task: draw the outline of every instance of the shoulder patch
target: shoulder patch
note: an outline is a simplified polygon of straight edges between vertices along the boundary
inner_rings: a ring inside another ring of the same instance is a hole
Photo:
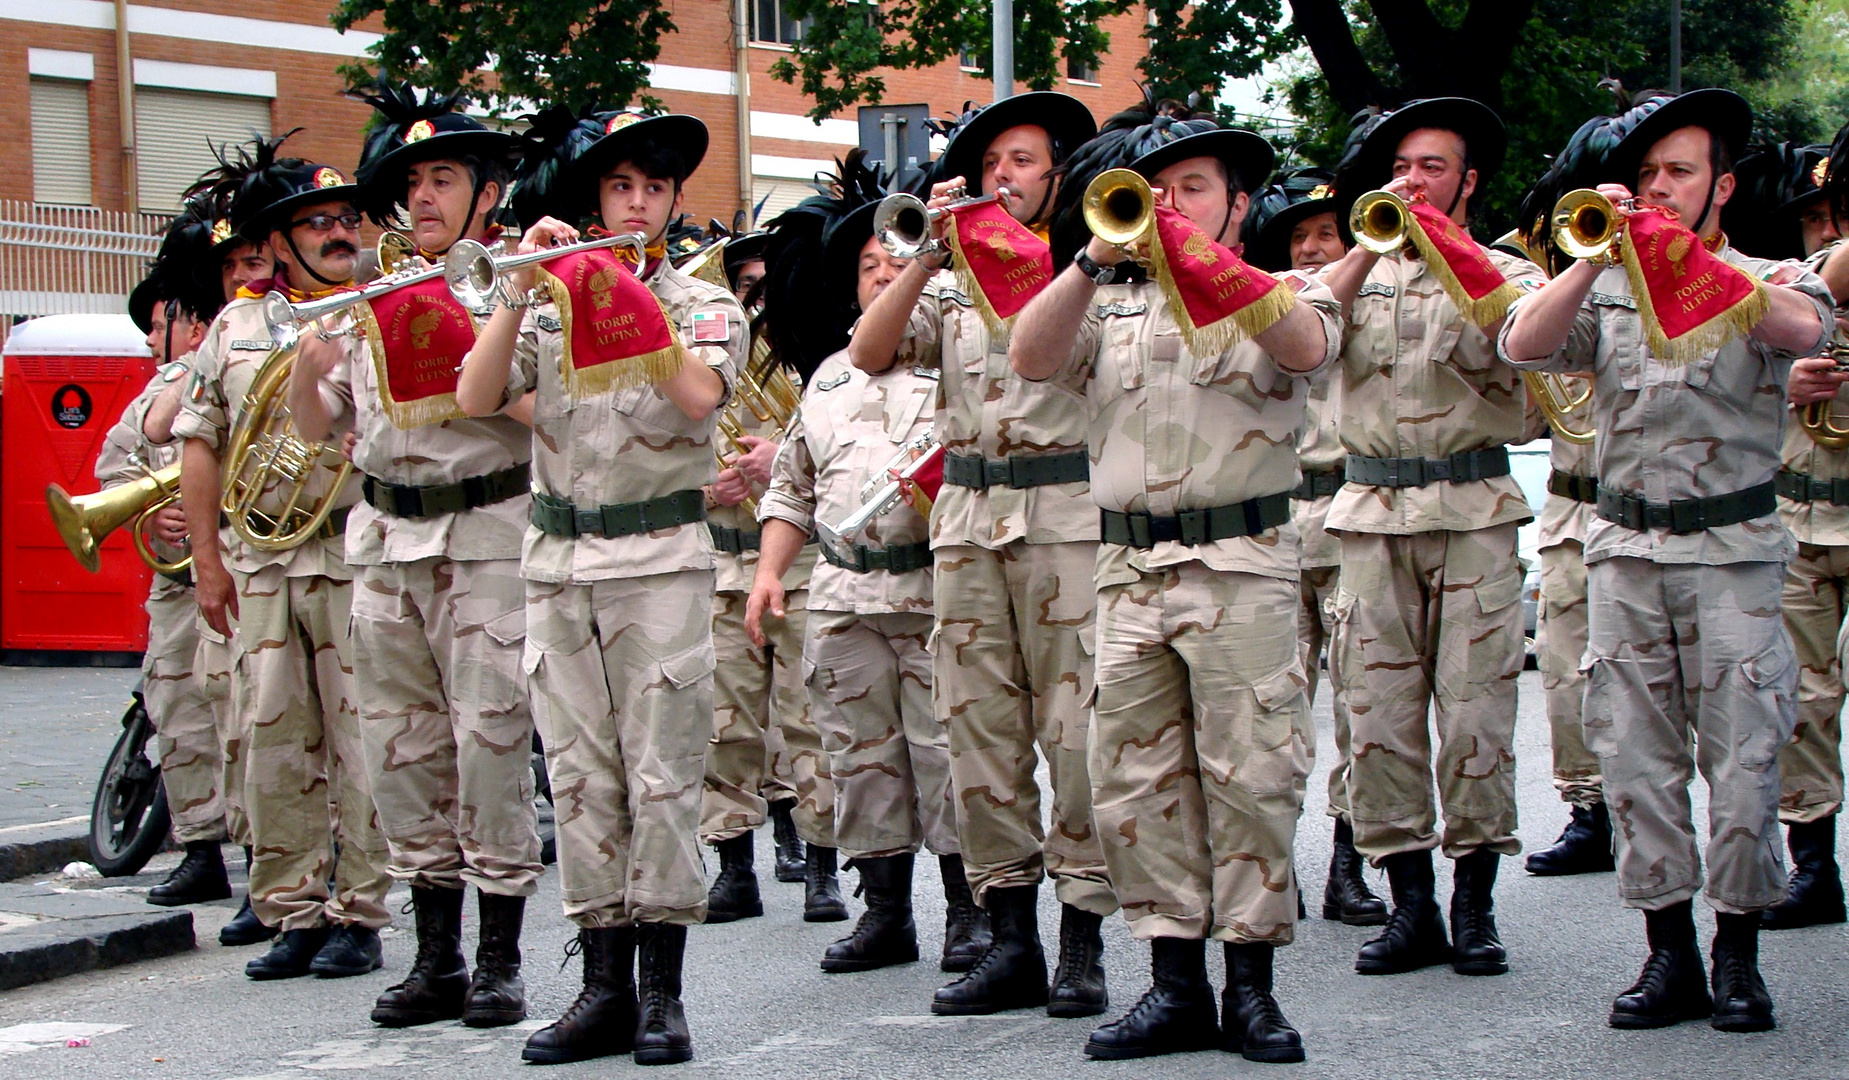
[[[691,318],[693,330],[692,338],[694,342],[725,342],[730,338],[729,314],[723,310],[694,311]]]
[[[1366,282],[1358,289],[1356,295],[1357,299],[1371,295],[1379,295],[1387,298],[1391,298],[1398,294],[1395,286],[1381,282]]]
[[[1128,317],[1146,314],[1148,307],[1146,302],[1131,302],[1115,301],[1110,303],[1099,305],[1096,310],[1100,317]]]
[[[1635,310],[1636,306],[1634,298],[1627,296],[1594,291],[1588,294],[1590,302],[1595,305],[1618,307]]]
[[[940,299],[964,307],[974,307],[973,302],[969,296],[958,288],[944,287],[939,290]]]
[[[544,314],[535,314],[535,321],[538,328],[544,331],[553,333],[562,332],[563,327],[562,320],[556,316]]]
[[[188,373],[188,365],[182,362],[176,361],[162,366],[160,370],[160,375],[163,382],[171,383],[176,381]]]
[[[273,342],[268,339],[234,339],[229,342],[228,348],[232,350],[253,351],[260,351],[267,352],[273,349]]]
[[[826,392],[844,385],[851,380],[851,373],[844,372],[835,378],[819,380],[815,384],[814,389],[819,392]]]

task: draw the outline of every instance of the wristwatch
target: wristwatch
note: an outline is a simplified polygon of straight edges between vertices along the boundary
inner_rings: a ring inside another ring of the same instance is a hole
[[[1102,286],[1113,283],[1116,273],[1116,266],[1103,266],[1094,261],[1084,250],[1080,250],[1075,257],[1074,265],[1097,285]]]

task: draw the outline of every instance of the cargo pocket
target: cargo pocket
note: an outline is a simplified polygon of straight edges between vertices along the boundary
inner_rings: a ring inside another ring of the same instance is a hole
[[[1339,586],[1328,602],[1331,619],[1330,639],[1328,646],[1328,671],[1333,691],[1339,693],[1350,716],[1363,715],[1371,710],[1371,700],[1365,681],[1365,658],[1361,649],[1352,644],[1353,626],[1359,596]]]
[[[1269,794],[1293,790],[1302,784],[1308,773],[1308,751],[1302,735],[1303,713],[1307,706],[1306,685],[1299,666],[1294,660],[1254,683],[1250,690],[1255,706],[1234,728],[1237,737],[1245,727],[1243,746],[1234,748],[1246,756],[1238,771],[1239,784],[1252,793]]]
[[[1602,760],[1614,755],[1618,746],[1612,719],[1618,709],[1626,707],[1628,698],[1637,693],[1648,695],[1648,688],[1640,685],[1632,647],[1628,643],[1619,645],[1610,655],[1598,653],[1589,648],[1580,666],[1580,672],[1586,680],[1582,711],[1582,732],[1586,748]],[[1630,700],[1629,707],[1635,709],[1638,703]]]
[[[1781,630],[1767,648],[1738,665],[1737,674],[1728,671],[1723,677],[1723,686],[1727,686],[1726,699],[1715,703],[1735,724],[1736,761],[1742,768],[1755,772],[1764,772],[1771,768],[1779,751],[1790,739],[1795,723],[1794,653],[1788,637]]]
[[[684,690],[696,686],[704,679],[709,678],[716,668],[716,652],[709,638],[687,649],[669,656],[660,661],[661,673],[675,690]]]
[[[1470,688],[1481,689],[1514,677],[1519,673],[1524,653],[1522,621],[1518,604],[1525,576],[1518,562],[1504,574],[1476,586],[1473,591],[1480,623],[1468,646],[1465,666]]]
[[[470,670],[456,673],[459,703],[476,714],[478,725],[493,738],[493,731],[527,727],[529,714],[526,708],[526,610],[524,604],[483,624],[484,640],[475,651],[474,663],[466,665]]]

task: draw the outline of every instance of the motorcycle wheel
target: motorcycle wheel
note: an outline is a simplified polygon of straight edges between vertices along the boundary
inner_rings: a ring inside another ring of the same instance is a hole
[[[111,751],[94,797],[89,842],[90,860],[105,877],[133,876],[164,846],[172,823],[158,764],[148,758],[147,745],[155,732],[138,693],[124,718],[124,731]]]

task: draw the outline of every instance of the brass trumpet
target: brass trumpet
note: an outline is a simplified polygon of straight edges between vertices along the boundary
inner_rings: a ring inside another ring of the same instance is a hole
[[[1405,244],[1412,221],[1407,201],[1392,192],[1378,189],[1361,195],[1351,208],[1349,226],[1358,246],[1379,255],[1390,255],[1398,251]]]
[[[1576,391],[1567,389],[1567,381],[1558,374],[1523,371],[1522,376],[1528,391],[1547,418],[1553,433],[1567,442],[1577,445],[1591,445],[1596,438],[1596,429],[1589,421],[1582,430],[1573,426],[1570,417],[1589,403],[1594,395],[1591,380],[1584,380],[1584,385]]]
[[[1838,422],[1833,413],[1834,397],[1805,405],[1799,417],[1800,425],[1813,442],[1824,449],[1839,450],[1849,447],[1849,429]],[[1839,336],[1833,340],[1826,353],[1835,363],[1837,371],[1849,373],[1849,341]]]
[[[1621,205],[1592,189],[1583,188],[1570,191],[1558,200],[1551,216],[1554,243],[1562,252],[1575,259],[1598,260],[1615,263],[1618,243],[1623,231],[1623,218],[1619,212],[1634,210],[1640,206],[1636,199],[1625,200]]]
[[[934,223],[955,210],[998,201],[1001,190],[982,196],[962,197],[963,187],[950,189],[953,201],[942,207],[930,208],[919,197],[903,192],[890,194],[881,200],[874,214],[873,231],[882,246],[892,257],[906,259],[938,254],[947,249],[943,241],[930,235]]]
[[[1108,243],[1128,250],[1153,235],[1155,217],[1155,199],[1149,182],[1138,173],[1123,167],[1103,171],[1089,183],[1082,199],[1082,217],[1091,234]]]
[[[133,541],[137,552],[146,564],[159,573],[179,574],[191,565],[191,554],[173,562],[162,559],[152,550],[146,534],[147,524],[154,514],[178,501],[181,466],[177,463],[155,472],[143,467],[144,477],[107,490],[73,497],[57,484],[47,486],[46,501],[54,526],[77,561],[92,574],[100,570],[100,545],[112,531],[133,521]]]
[[[409,265],[411,257],[407,256],[399,260],[397,272],[387,274],[356,290],[337,292],[323,298],[291,303],[282,290],[272,290],[266,294],[263,303],[263,314],[276,348],[292,349],[305,329],[330,316],[399,289],[445,275],[447,269],[442,265],[418,269]],[[332,331],[317,328],[319,332],[331,337],[352,333],[351,329]]]
[[[503,288],[509,271],[572,254],[621,246],[634,248],[637,268],[645,263],[647,238],[637,231],[550,248],[525,254],[497,255],[481,244],[471,240],[461,240],[451,247],[440,270],[453,296],[466,307],[478,311],[488,308]]]

